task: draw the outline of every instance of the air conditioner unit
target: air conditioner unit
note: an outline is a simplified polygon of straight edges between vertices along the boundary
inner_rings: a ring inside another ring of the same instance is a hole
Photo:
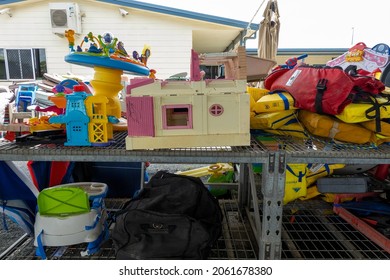
[[[81,15],[79,7],[77,3],[49,3],[50,13],[51,24],[53,33],[59,33],[63,34],[67,30],[72,29],[76,33],[80,34],[82,32],[81,25]]]

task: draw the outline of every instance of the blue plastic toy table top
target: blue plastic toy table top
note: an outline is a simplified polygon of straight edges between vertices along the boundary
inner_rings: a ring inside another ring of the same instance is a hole
[[[69,63],[90,67],[94,67],[97,66],[115,69],[122,70],[130,74],[137,75],[144,75],[149,76],[149,68],[138,64],[112,59],[110,57],[102,56],[95,56],[82,54],[72,53],[65,56],[65,61]]]

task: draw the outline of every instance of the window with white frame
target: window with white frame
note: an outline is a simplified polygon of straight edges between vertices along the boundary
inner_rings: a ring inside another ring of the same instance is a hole
[[[224,78],[225,76],[224,65],[220,65],[216,66],[215,65],[211,66],[205,65],[200,65],[200,70],[203,70],[205,73],[204,79],[213,79]]]
[[[44,49],[10,49],[0,48],[0,80],[34,80],[43,77],[43,74],[47,72],[46,55]]]

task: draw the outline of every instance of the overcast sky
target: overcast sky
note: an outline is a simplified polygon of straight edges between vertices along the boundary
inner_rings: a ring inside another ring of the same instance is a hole
[[[373,0],[369,1],[351,0],[277,0],[280,16],[280,25],[279,48],[348,48],[359,42],[364,42],[368,47],[372,47],[376,44],[383,43],[390,45],[390,0]],[[141,0],[145,2],[208,14],[250,22],[254,16],[253,23],[259,24],[263,16],[263,12],[268,0],[265,0],[256,16],[254,15],[264,0],[242,0],[238,1],[222,0]],[[248,47],[257,47],[257,40],[248,40]]]

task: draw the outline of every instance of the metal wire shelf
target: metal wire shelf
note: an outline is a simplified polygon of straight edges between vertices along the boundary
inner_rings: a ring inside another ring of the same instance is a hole
[[[372,241],[365,236],[332,211],[332,206],[321,199],[313,199],[306,201],[298,201],[288,204],[284,207],[282,235],[282,259],[341,259],[345,260],[352,259],[390,259],[390,254],[378,246]]]
[[[86,147],[64,146],[63,143],[52,143],[16,142],[0,141],[0,160],[21,161],[30,160],[53,161],[71,160],[72,161],[96,161],[97,157],[104,161],[142,162],[147,161],[157,163],[166,163],[168,159],[172,163],[200,163],[231,162],[239,163],[264,162],[267,156],[266,148],[254,140],[252,140],[249,146],[200,147],[168,149],[138,150],[126,150],[125,144],[126,132],[118,132],[114,134],[114,139],[110,145],[103,147]]]
[[[301,139],[293,137],[283,136],[273,136],[274,140],[278,143],[278,150],[283,152],[288,156],[287,161],[289,163],[337,163],[360,164],[369,164],[373,163],[377,164],[386,163],[390,163],[390,146],[387,142],[377,146],[372,144],[353,144],[332,142],[327,139],[316,138],[306,139]]]
[[[221,200],[220,204],[224,213],[223,231],[222,235],[210,252],[209,259],[257,259],[255,248],[249,235],[248,225],[239,212],[236,200]],[[86,257],[81,257],[80,253],[86,249],[87,244],[81,244],[59,247],[46,247],[46,254],[48,259],[55,260],[76,260],[80,259],[99,260],[115,260],[115,251],[111,240],[110,239],[105,242],[97,253]],[[11,260],[36,260],[41,259],[35,255],[35,248],[33,244],[33,237],[25,239],[17,248],[5,258]],[[107,199],[107,209],[113,211],[117,211],[123,204],[125,200],[117,199]]]

